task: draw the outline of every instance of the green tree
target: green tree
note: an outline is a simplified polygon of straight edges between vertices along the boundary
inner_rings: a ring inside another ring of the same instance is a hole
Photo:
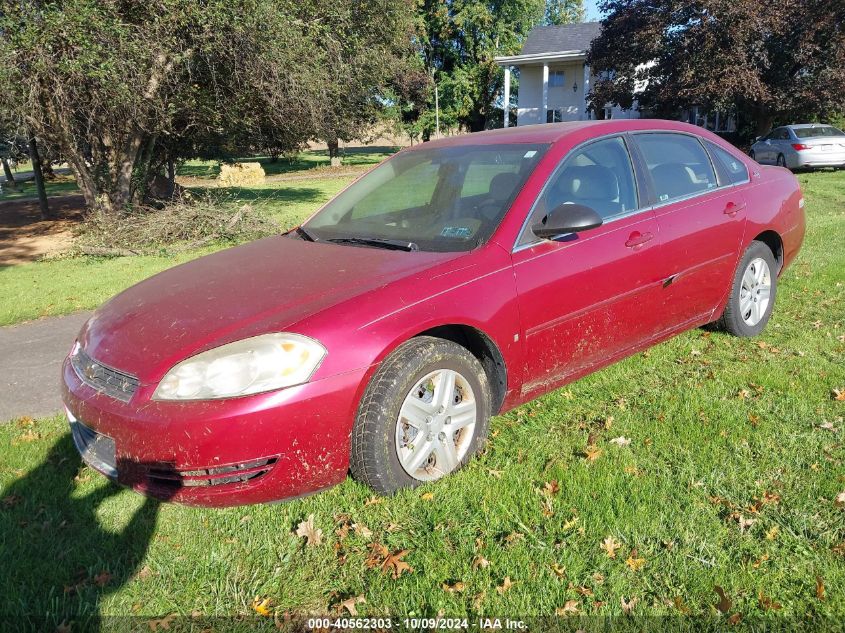
[[[610,102],[629,109],[636,99],[643,109],[660,116],[672,116],[681,108],[697,105],[726,110],[735,109],[759,135],[768,131],[774,123],[822,118],[832,112],[840,111],[845,84],[845,14],[840,0],[809,0],[801,2],[770,3],[759,0],[698,0],[692,3],[675,0],[608,0],[601,7],[607,14],[601,35],[594,41],[587,61],[599,76],[589,96],[594,110]]]
[[[186,0],[148,0],[140,4],[113,0],[65,0],[61,2],[4,0],[0,7],[0,92],[8,96],[7,107],[19,115],[37,138],[58,149],[73,169],[88,206],[116,213],[138,198],[165,161],[198,152],[198,147],[229,137],[234,142],[249,138],[262,127],[285,128],[290,143],[301,142],[311,133],[313,93],[309,77],[310,54],[302,25],[291,19],[298,3],[267,0],[208,0],[202,4]]]
[[[496,56],[515,54],[532,27],[542,22],[545,16],[545,3],[541,0],[421,0],[419,5],[420,21],[418,47],[425,66],[432,71],[437,85],[442,117],[447,123],[454,122],[472,131],[485,129],[494,116],[495,102],[500,96],[503,86],[503,71],[493,61]]]
[[[586,21],[586,11],[582,0],[546,0],[544,22],[548,25],[559,25],[582,22]]]
[[[389,96],[391,88],[405,74],[414,70],[410,65],[413,49],[411,44],[414,25],[414,0],[375,0],[364,2],[353,0],[310,0],[299,5],[296,19],[307,26],[307,38],[312,44],[312,61],[317,70],[312,80],[317,88],[314,137],[327,143],[331,160],[336,164],[339,160],[339,141],[363,140],[385,116],[390,105]]]

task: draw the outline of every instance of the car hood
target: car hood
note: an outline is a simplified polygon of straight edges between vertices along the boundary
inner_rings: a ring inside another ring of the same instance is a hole
[[[81,332],[80,341],[87,354],[100,363],[137,376],[143,384],[159,380],[174,364],[191,355],[238,339],[273,331],[280,331],[319,311],[458,255],[454,253],[409,252],[308,242],[283,236],[274,236],[197,259],[162,272],[130,288],[111,299],[94,313]]]

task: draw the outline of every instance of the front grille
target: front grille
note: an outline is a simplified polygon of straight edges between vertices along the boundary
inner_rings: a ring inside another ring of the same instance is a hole
[[[167,487],[194,487],[217,486],[226,484],[243,483],[256,479],[268,473],[273,467],[277,461],[276,457],[261,459],[224,466],[219,466],[200,469],[179,471],[168,467],[150,467],[147,472],[147,479],[155,485]]]
[[[103,365],[93,360],[79,347],[71,357],[71,363],[79,378],[87,385],[109,396],[124,402],[129,401],[139,385],[139,380],[135,377]]]
[[[113,439],[89,428],[68,414],[74,443],[84,462],[111,478],[117,478],[115,443]]]

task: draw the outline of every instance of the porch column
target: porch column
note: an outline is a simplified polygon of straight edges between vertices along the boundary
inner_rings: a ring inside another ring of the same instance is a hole
[[[583,81],[583,92],[582,113],[581,120],[588,120],[588,93],[590,89],[590,68],[586,63],[584,64]]]
[[[548,63],[543,63],[542,84],[542,109],[539,123],[547,123],[548,99],[548,88],[549,70]]]
[[[506,66],[504,70],[504,88],[503,103],[504,123],[503,127],[509,127],[510,93],[510,87],[511,71],[509,66]]]

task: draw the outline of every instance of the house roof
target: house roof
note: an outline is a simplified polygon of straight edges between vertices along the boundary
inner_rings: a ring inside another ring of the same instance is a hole
[[[601,28],[601,22],[586,22],[582,23],[554,26],[539,26],[531,30],[522,48],[520,55],[534,55],[565,51],[587,51],[593,39],[597,37]]]

